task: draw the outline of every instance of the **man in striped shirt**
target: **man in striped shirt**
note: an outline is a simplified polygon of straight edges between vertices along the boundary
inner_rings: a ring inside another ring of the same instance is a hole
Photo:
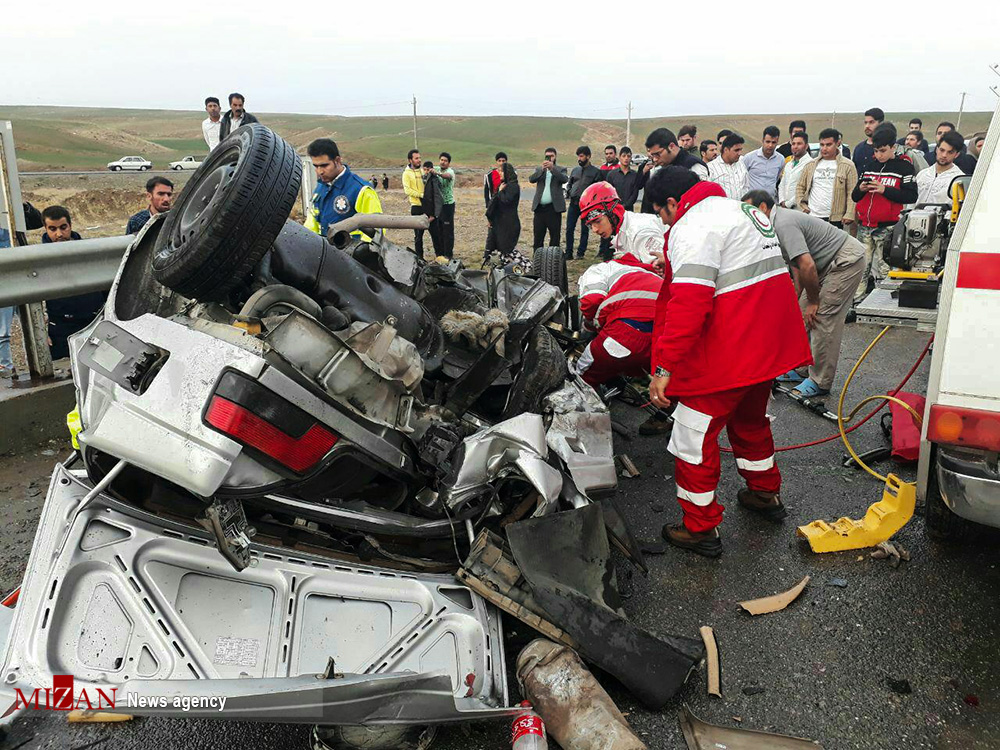
[[[740,200],[747,191],[748,172],[741,158],[745,141],[741,136],[734,134],[727,135],[721,145],[722,150],[720,156],[708,163],[709,180],[718,184],[723,188],[727,197]]]

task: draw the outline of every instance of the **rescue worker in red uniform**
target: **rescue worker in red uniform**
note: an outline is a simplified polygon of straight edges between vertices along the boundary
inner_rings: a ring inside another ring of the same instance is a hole
[[[580,197],[581,219],[600,236],[611,243],[614,235],[615,259],[593,265],[579,279],[580,312],[586,326],[599,333],[587,346],[576,363],[577,371],[588,384],[595,386],[621,376],[638,376],[648,373],[656,301],[663,277],[654,271],[650,264],[641,262],[638,256],[643,243],[662,246],[664,226],[654,217],[639,217],[642,221],[652,219],[659,227],[658,232],[633,233],[621,232],[629,217],[637,216],[625,211],[614,188],[605,181],[589,186]],[[628,245],[617,242],[619,238],[630,241]]]
[[[683,512],[683,524],[664,526],[663,537],[673,545],[710,557],[719,557],[723,548],[717,528],[725,510],[715,495],[720,475],[719,434],[725,426],[739,471],[748,486],[738,492],[739,505],[777,523],[787,514],[780,498],[781,477],[775,459],[773,439],[766,411],[773,378],[812,361],[808,338],[774,229],[758,208],[727,198],[719,185],[702,181],[687,168],[665,167],[651,178],[645,189],[662,221],[669,226],[663,287],[657,303],[653,335],[651,401],[662,409],[674,400],[678,401],[668,451],[675,456],[676,493]]]

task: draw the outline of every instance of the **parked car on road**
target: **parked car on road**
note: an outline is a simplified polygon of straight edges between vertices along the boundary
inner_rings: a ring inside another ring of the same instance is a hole
[[[169,166],[171,170],[179,171],[186,170],[195,170],[203,163],[199,157],[189,155],[178,161],[170,162]]]
[[[132,170],[137,171],[145,171],[151,169],[153,163],[141,156],[127,156],[107,164],[108,169],[112,171]]]

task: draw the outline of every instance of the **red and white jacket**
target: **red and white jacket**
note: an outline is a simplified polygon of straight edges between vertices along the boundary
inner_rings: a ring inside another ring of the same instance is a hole
[[[792,369],[812,362],[810,347],[791,279],[783,260],[775,233],[767,218],[755,207],[725,197],[723,189],[715,183],[700,182],[682,196],[675,221],[668,233],[665,276],[656,307],[651,368],[654,374],[659,366],[671,373],[667,393],[678,396],[714,393],[767,381]]]
[[[649,264],[643,263],[629,252],[619,258],[592,266],[583,273],[579,280],[579,301],[581,314],[586,325],[592,329],[602,328],[614,321],[622,318],[640,321],[654,321],[657,298],[663,279]]]
[[[616,259],[628,253],[643,264],[651,264],[657,255],[662,255],[665,250],[665,235],[667,228],[656,215],[625,211],[617,232],[611,239],[611,248]]]

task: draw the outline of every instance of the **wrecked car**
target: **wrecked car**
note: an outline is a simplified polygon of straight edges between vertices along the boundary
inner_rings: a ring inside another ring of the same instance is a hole
[[[626,623],[615,589],[611,545],[642,567],[642,554],[613,501],[616,481],[609,410],[593,390],[572,374],[549,324],[566,318],[565,294],[556,286],[511,267],[476,269],[425,262],[382,232],[423,218],[356,216],[320,237],[287,218],[299,189],[300,161],[293,148],[264,126],[241,127],[200,166],[168,214],[155,216],[128,247],[99,320],[69,341],[79,414],[78,453],[54,472],[11,631],[2,672],[6,686],[45,687],[59,673],[142,697],[227,695],[226,717],[322,724],[429,724],[509,714],[500,610],[557,625],[563,639],[610,671],[647,667],[625,681],[648,705],[661,705],[678,690],[702,654],[700,640],[656,637]],[[508,586],[481,560],[490,544],[520,572]],[[131,713],[178,713],[149,702],[121,708]]]

